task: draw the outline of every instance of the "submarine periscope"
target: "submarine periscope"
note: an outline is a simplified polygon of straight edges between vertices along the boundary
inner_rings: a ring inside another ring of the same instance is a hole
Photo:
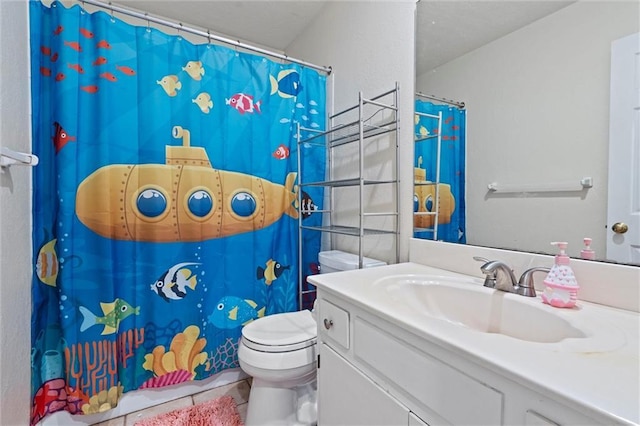
[[[296,172],[290,172],[282,185],[252,175],[213,168],[204,147],[191,147],[189,130],[175,125],[172,130],[173,139],[182,139],[182,146],[166,145],[166,164],[113,164],[99,168],[81,182],[76,192],[76,214],[80,222],[99,235],[110,239],[151,242],[186,242],[220,238],[261,229],[274,223],[285,214],[294,219],[298,219],[298,211],[293,205],[297,199]]]

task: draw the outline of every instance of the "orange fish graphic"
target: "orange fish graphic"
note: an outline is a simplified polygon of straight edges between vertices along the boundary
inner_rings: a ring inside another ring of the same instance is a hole
[[[40,51],[41,49],[42,54],[49,56],[51,54],[51,50],[50,48],[45,46],[41,46]]]
[[[59,35],[61,32],[62,34],[63,28],[64,30],[63,26],[58,26],[53,32],[54,35]]]
[[[76,51],[81,52],[82,50],[82,49],[79,43],[74,41],[72,42],[68,41],[64,41],[64,45],[65,45]]]
[[[83,74],[84,72],[83,68],[78,64],[68,64],[68,68],[76,70],[78,73]]]
[[[57,82],[62,81],[65,77],[66,76],[62,73],[58,73],[55,78],[55,79]]]
[[[105,40],[101,40],[101,41],[97,43],[97,47],[100,48],[111,49],[111,47],[109,43]]]
[[[92,64],[92,65],[97,66],[99,66],[107,63],[107,59],[105,57],[99,56]]]
[[[98,90],[98,86],[96,85],[91,85],[89,86],[84,86],[80,87],[80,89],[88,93],[96,93]]]
[[[100,77],[112,82],[118,81],[117,80],[117,79],[113,74],[108,72],[105,72],[101,74],[100,73]]]
[[[40,67],[40,71],[43,76],[51,76],[51,70],[48,68],[44,67]]]
[[[52,138],[56,154],[69,142],[77,140],[74,136],[70,136],[58,122],[54,122],[55,134]]]
[[[288,158],[290,153],[290,149],[283,144],[282,144],[273,152],[272,156],[280,160],[282,160]]]
[[[84,37],[89,38],[93,38],[94,36],[94,34],[88,30],[84,28],[80,28],[79,31]]]
[[[59,56],[57,52],[53,54],[50,59],[52,63],[53,62],[56,62],[58,58],[58,56]]]
[[[135,75],[135,70],[132,69],[132,68],[125,66],[116,66],[116,70],[117,69],[121,72],[126,75],[132,76]]]

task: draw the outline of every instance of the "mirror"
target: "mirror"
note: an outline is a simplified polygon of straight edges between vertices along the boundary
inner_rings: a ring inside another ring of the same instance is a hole
[[[455,200],[455,208],[465,208],[464,242],[468,244],[549,254],[556,254],[552,241],[568,241],[570,256],[579,258],[585,236],[592,239],[591,246],[599,260],[605,260],[607,240],[612,238],[611,224],[607,220],[611,46],[613,41],[640,31],[638,2],[561,2],[530,1],[522,2],[474,2],[420,1],[418,7],[416,90],[421,93],[463,102],[466,106],[466,123],[465,196]],[[445,208],[447,188],[442,186],[439,203]],[[497,188],[510,189],[514,192],[491,191],[487,186],[493,183]],[[416,149],[416,181],[419,176],[419,155],[425,156]],[[510,22],[512,17],[515,26],[498,29],[500,22]],[[422,158],[429,174],[429,160]],[[441,140],[442,147],[452,142]],[[415,126],[419,139],[421,127]],[[415,236],[434,238],[421,233]],[[425,134],[434,134],[428,127]],[[447,105],[434,100],[434,104]]]

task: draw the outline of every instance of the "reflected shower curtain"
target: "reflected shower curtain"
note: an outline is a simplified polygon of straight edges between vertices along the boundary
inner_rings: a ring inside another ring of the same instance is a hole
[[[441,138],[439,202],[440,208],[438,217],[437,240],[449,242],[466,243],[465,208],[465,161],[466,111],[452,106],[435,104],[417,99],[415,105],[415,112],[436,115],[442,111]],[[417,182],[424,181],[435,182],[437,166],[437,138],[428,138],[438,134],[438,119],[415,114],[415,133],[417,142],[415,144],[415,177],[414,212],[422,211],[431,212],[435,211],[435,185],[421,185]],[[434,239],[434,216],[414,216],[414,228],[420,230],[413,233],[416,238]]]
[[[37,1],[30,2],[32,75],[33,145],[41,163],[34,169],[33,220],[34,266],[32,328],[32,424],[51,413],[62,410],[85,415],[114,408],[123,393],[136,389],[153,388],[206,378],[222,370],[238,366],[236,352],[242,325],[262,316],[297,309],[298,245],[297,166],[296,121],[310,128],[325,128],[326,78],[313,70],[207,43],[195,45],[178,36],[171,36],[152,28],[132,26],[104,12],[88,13],[77,5],[67,9],[59,2],[47,7]],[[320,243],[318,238],[307,236],[303,265],[316,264]],[[306,202],[322,207],[322,190],[310,188],[305,194]],[[324,180],[324,156],[317,163],[305,180]],[[320,223],[320,215],[311,215],[303,220]]]

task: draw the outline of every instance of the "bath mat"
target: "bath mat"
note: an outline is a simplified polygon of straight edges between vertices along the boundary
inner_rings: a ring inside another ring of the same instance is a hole
[[[133,426],[239,426],[243,426],[235,401],[232,396],[222,396],[222,397],[193,406],[175,410],[148,418],[137,421]]]

